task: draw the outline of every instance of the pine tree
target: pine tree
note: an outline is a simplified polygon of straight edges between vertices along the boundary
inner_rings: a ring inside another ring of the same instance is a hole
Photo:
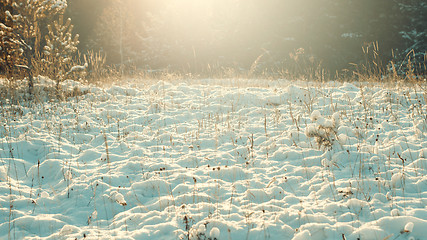
[[[77,33],[73,38],[72,34],[73,26],[69,17],[65,23],[63,21],[63,15],[60,14],[59,21],[54,21],[53,25],[48,25],[48,33],[45,37],[46,41],[46,45],[44,48],[45,60],[48,64],[54,71],[53,76],[56,82],[57,91],[59,88],[59,83],[64,80],[66,76],[70,74],[77,68],[73,68],[72,63],[72,55],[76,52],[79,41],[79,36]]]
[[[427,48],[427,32],[426,28],[427,24],[427,18],[426,14],[427,8],[427,4],[425,1],[411,0],[395,0],[397,3],[404,19],[404,25],[400,25],[398,30],[404,40],[404,48],[397,56],[402,60],[397,64],[403,67],[403,71],[408,73],[408,71],[418,71],[417,74],[425,76],[427,71],[425,66],[426,62]],[[414,66],[403,66],[406,64],[414,64]],[[414,69],[404,69],[408,67]]]
[[[140,23],[136,21],[136,17],[131,10],[134,4],[135,0],[110,0],[106,2],[107,6],[104,8],[97,21],[94,28],[94,33],[97,35],[98,43],[103,51],[107,52],[107,59],[108,63],[120,66],[121,69],[127,65],[135,63],[140,56],[141,47],[137,36],[141,30]]]
[[[5,75],[8,79],[13,80],[13,71],[15,65],[22,65],[22,62],[18,61],[22,58],[22,49],[20,46],[19,42],[15,41],[16,37],[13,27],[8,27],[13,25],[13,21],[8,17],[6,13],[10,13],[12,9],[12,5],[10,0],[5,0],[3,4],[0,7],[0,20],[1,18],[0,27],[0,69]]]
[[[28,80],[28,85],[30,94],[32,93],[33,85],[33,62],[36,55],[40,52],[41,38],[41,24],[51,17],[59,13],[63,13],[67,5],[65,0],[5,0],[5,7],[3,7],[5,18],[5,23],[0,25],[1,29],[0,36],[2,40],[2,46],[6,46],[5,57],[2,58],[4,62],[3,65],[14,69],[25,69]]]

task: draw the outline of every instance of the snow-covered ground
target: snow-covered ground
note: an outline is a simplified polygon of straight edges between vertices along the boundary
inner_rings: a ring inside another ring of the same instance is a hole
[[[414,86],[408,88],[362,87],[348,83],[330,83],[322,85],[284,81],[256,81],[241,83],[236,80],[201,80],[196,82],[162,81],[146,85],[135,83],[120,84],[106,88],[80,86],[87,94],[61,102],[44,100],[32,105],[25,103],[12,107],[3,98],[1,106],[0,145],[0,239],[40,238],[58,239],[273,239],[426,239],[427,219],[427,123],[426,92]],[[72,89],[75,82],[68,81],[64,84]]]

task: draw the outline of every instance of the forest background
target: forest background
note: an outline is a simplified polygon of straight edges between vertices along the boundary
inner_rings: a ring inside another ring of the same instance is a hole
[[[243,73],[284,77],[288,76],[315,79],[335,78],[354,73],[355,68],[363,66],[368,70],[372,64],[381,67],[385,71],[398,71],[405,73],[405,64],[409,61],[425,65],[417,70],[425,72],[427,41],[427,2],[417,0],[299,0],[206,0],[202,1],[188,0],[175,1],[165,0],[68,0],[64,16],[72,19],[73,34],[79,34],[78,57],[84,63],[83,56],[89,52],[105,57],[104,61],[108,66],[119,67],[128,71],[138,70],[149,71],[166,70],[173,72],[180,72],[203,76],[232,71],[237,76]],[[40,26],[42,36],[48,34],[47,26],[53,19],[47,19]],[[44,37],[39,44],[44,45]]]

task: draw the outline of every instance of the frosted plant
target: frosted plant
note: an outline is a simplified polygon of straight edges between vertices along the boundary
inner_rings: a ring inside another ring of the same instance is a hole
[[[73,26],[69,17],[65,23],[63,21],[63,17],[62,14],[59,18],[59,21],[54,21],[53,25],[48,25],[48,29],[49,33],[45,36],[46,40],[46,45],[44,48],[44,52],[46,56],[45,60],[48,64],[53,70],[53,77],[56,81],[57,87],[57,91],[59,88],[59,83],[63,81],[67,76],[73,72],[78,71],[84,71],[84,67],[78,66],[72,66],[72,56],[77,50],[78,40],[79,36],[77,33],[73,38],[72,34]]]
[[[311,138],[315,138],[317,144],[319,148],[326,149],[330,150],[334,144],[336,139],[336,135],[340,122],[340,117],[339,113],[335,113],[329,118],[324,118],[318,110],[314,110],[311,115],[311,119],[312,123],[308,125],[305,131],[306,136]]]
[[[209,236],[210,234],[211,239],[219,239],[220,235],[220,231],[217,227],[213,227],[211,230]]]
[[[33,85],[33,70],[34,72],[33,62],[40,50],[40,38],[42,25],[41,22],[48,20],[53,16],[64,12],[67,5],[65,0],[12,0],[4,0],[1,9],[5,19],[0,26],[0,31],[1,45],[6,54],[2,54],[1,64],[7,67],[8,71],[13,71],[14,68],[27,73],[29,90],[32,93]]]
[[[4,69],[7,76],[10,80],[13,76],[12,75],[13,69],[17,66],[21,66],[25,64],[22,60],[23,50],[20,42],[15,39],[16,33],[13,27],[13,19],[9,11],[4,11],[1,7],[1,14],[6,15],[1,19],[5,22],[0,24],[0,66]]]
[[[125,200],[123,195],[122,194],[117,192],[118,191],[112,191],[110,194],[110,198],[112,201],[117,203],[123,206],[126,206],[127,204]]]

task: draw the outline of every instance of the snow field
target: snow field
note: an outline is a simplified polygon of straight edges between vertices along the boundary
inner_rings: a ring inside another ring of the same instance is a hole
[[[197,84],[160,82],[144,87],[134,84],[104,88],[80,86],[87,94],[69,99],[65,102],[45,101],[30,106],[1,104],[0,150],[0,238],[20,239],[24,238],[61,239],[74,238],[165,239],[344,239],[423,239],[427,223],[427,161],[427,112],[424,92],[410,88],[404,89],[361,87],[348,83],[333,83],[318,87],[302,86],[289,81],[267,87],[240,87],[220,86],[216,80],[204,80]],[[65,84],[71,92],[78,84],[68,80]]]

